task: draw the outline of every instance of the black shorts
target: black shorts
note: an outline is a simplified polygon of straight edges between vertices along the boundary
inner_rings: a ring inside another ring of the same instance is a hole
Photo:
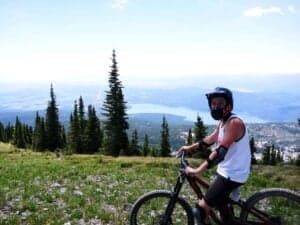
[[[214,180],[211,184],[204,197],[205,202],[211,207],[215,207],[220,206],[224,203],[234,189],[242,185],[244,183],[240,183],[232,181],[228,178],[224,178],[224,177],[218,174]]]

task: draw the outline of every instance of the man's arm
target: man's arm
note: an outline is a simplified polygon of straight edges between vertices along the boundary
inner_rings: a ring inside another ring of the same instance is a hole
[[[231,145],[233,142],[241,138],[244,134],[245,130],[245,126],[241,120],[237,118],[233,118],[235,119],[230,120],[227,125],[226,127],[226,131],[223,138],[222,142],[218,143],[218,144],[217,148],[212,151],[207,160],[202,163],[198,168],[194,169],[189,167],[186,171],[186,173],[193,174],[202,173],[205,169],[210,168],[217,164],[223,160],[226,154],[227,150]]]
[[[210,135],[205,137],[203,140],[199,140],[199,141],[191,145],[187,146],[182,146],[178,151],[179,154],[182,151],[187,152],[191,152],[195,150],[203,148],[204,147],[200,145],[205,145],[209,146],[217,141],[219,129],[219,125]]]

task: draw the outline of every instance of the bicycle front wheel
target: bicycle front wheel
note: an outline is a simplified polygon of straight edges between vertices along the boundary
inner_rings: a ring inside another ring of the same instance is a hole
[[[300,193],[296,192],[286,189],[274,188],[269,189],[265,189],[258,192],[253,195],[246,201],[246,205],[241,214],[241,220],[242,224],[249,225],[264,225],[268,224],[275,225],[299,225],[300,217]]]
[[[171,192],[162,190],[158,190],[147,193],[138,199],[134,204],[131,211],[130,216],[130,225],[161,225],[164,218],[166,209],[169,202],[172,197]],[[181,224],[190,225],[194,225],[193,217],[191,208],[185,200],[181,198],[177,198],[173,212],[166,225],[183,225]]]

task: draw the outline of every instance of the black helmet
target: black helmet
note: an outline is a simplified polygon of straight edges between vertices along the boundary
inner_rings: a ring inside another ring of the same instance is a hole
[[[211,101],[213,97],[224,97],[226,100],[227,104],[230,104],[232,109],[233,109],[233,97],[232,93],[229,89],[222,87],[217,87],[211,92],[206,94],[206,96],[208,100],[209,107],[211,107]]]

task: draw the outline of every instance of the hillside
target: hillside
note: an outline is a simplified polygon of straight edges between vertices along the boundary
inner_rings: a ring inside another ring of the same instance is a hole
[[[175,86],[171,84],[163,87],[157,86],[153,87],[133,86],[124,86],[124,93],[128,108],[128,114],[134,115],[139,114],[150,113],[171,114],[182,117],[187,121],[192,122],[196,117],[198,113],[201,116],[206,124],[215,124],[209,114],[205,94],[212,89],[214,83],[219,80],[220,84],[231,88],[234,96],[234,108],[235,112],[242,116],[248,123],[283,122],[295,122],[300,115],[300,103],[299,105],[300,94],[296,87],[300,80],[300,76],[296,75],[273,75],[275,76],[258,77],[254,76],[244,77],[237,77],[225,80],[223,76],[217,77],[212,77],[213,83],[207,78],[204,82],[196,81],[192,84],[187,85]],[[23,117],[24,122],[32,122],[35,120],[29,115],[34,115],[37,110],[42,112],[46,109],[49,96],[50,84],[13,84],[0,83],[0,121],[5,122],[11,121],[15,119],[16,114]],[[73,107],[75,100],[82,96],[86,106],[90,104],[94,105],[99,115],[105,97],[106,85],[102,83],[69,83],[54,83],[54,88],[62,120],[67,120]]]
[[[10,145],[0,143],[0,224],[26,224],[37,225],[50,223],[55,224],[77,224],[128,225],[128,213],[133,202],[143,193],[156,189],[166,189],[170,191],[175,182],[178,172],[178,161],[174,158],[151,158],[125,157],[113,158],[100,155],[82,155],[62,156],[58,158],[53,153],[35,153],[29,150],[17,149]],[[253,167],[253,171],[248,183],[242,189],[242,198],[246,197],[258,190],[268,187],[283,187],[300,191],[300,172],[299,167],[287,166],[278,166],[274,167],[257,165]],[[196,200],[189,187],[185,185],[181,193],[192,205]],[[205,179],[209,180],[214,173],[214,169],[203,174]],[[194,165],[198,164],[200,160],[191,160]]]

